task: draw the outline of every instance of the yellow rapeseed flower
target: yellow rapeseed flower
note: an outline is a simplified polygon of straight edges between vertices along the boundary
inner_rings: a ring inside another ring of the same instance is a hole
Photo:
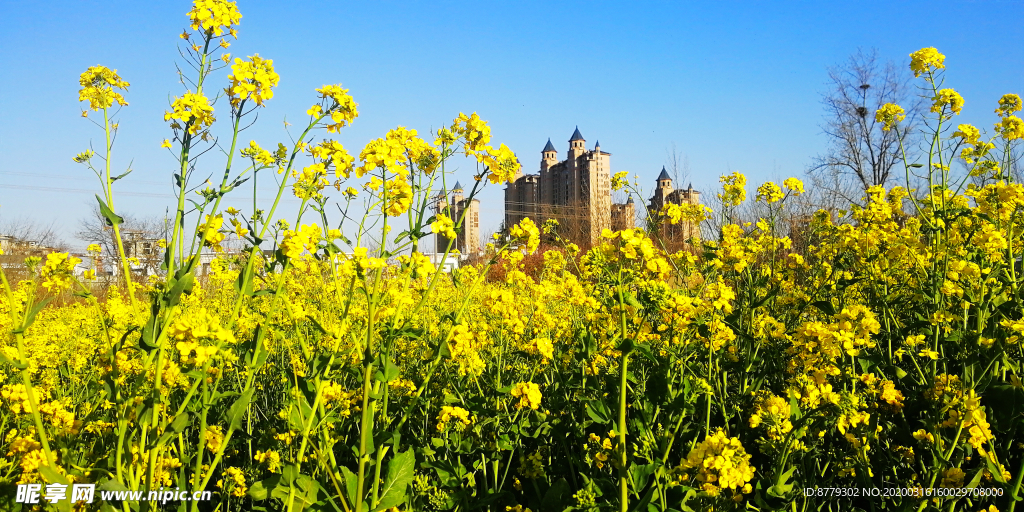
[[[939,52],[935,47],[928,47],[919,50],[910,54],[911,60],[910,66],[916,77],[918,77],[922,74],[931,72],[935,70],[944,68],[944,62],[945,56]]]
[[[1014,140],[1024,138],[1024,121],[1015,116],[1007,115],[998,123],[997,123],[995,128],[1002,138],[1006,140]]]
[[[209,127],[216,120],[213,116],[213,107],[209,104],[209,100],[202,94],[193,93],[189,90],[183,96],[176,98],[172,103],[172,111],[165,111],[165,121],[175,120],[179,120],[186,124],[189,133],[195,135],[204,129]]]
[[[69,253],[58,253],[54,252],[47,254],[45,263],[41,272],[41,276],[43,279],[43,285],[47,290],[54,291],[66,289],[72,284],[74,272],[74,268],[82,261],[77,258],[71,257]]]
[[[795,177],[791,177],[784,180],[783,185],[795,195],[799,195],[804,193],[804,186],[801,180]]]
[[[274,93],[273,88],[279,83],[279,76],[274,70],[272,60],[262,58],[257,54],[249,57],[247,62],[237,57],[231,67],[233,73],[227,76],[231,83],[225,90],[229,97],[232,106],[237,107],[241,102],[251,98],[259,106],[264,106],[264,102],[272,98]]]
[[[738,172],[734,172],[727,176],[723,176],[719,179],[723,184],[723,192],[717,195],[725,206],[737,206],[743,202],[746,198],[745,186],[746,182],[746,176]]]
[[[242,16],[238,10],[236,2],[231,2],[224,0],[194,0],[193,7],[187,14],[191,22],[191,27],[197,30],[201,28],[209,35],[220,36],[226,31],[237,38],[234,26],[238,25]]]
[[[994,111],[1001,117],[1010,115],[1021,110],[1022,108],[1022,101],[1020,96],[1016,94],[1007,94],[1002,96],[998,102],[998,108]]]
[[[758,187],[756,199],[771,204],[779,201],[783,199],[784,195],[780,187],[775,182],[767,182]]]
[[[933,104],[930,111],[934,113],[941,113],[947,105],[953,114],[957,115],[961,112],[964,101],[960,94],[950,88],[940,89],[933,98]]]
[[[542,395],[539,387],[536,383],[530,382],[520,382],[514,386],[510,393],[513,398],[519,398],[516,407],[520,409],[528,407],[534,410],[538,409],[541,403]]]
[[[906,116],[903,108],[898,105],[891,103],[886,103],[876,111],[876,122],[883,123],[883,131],[889,131],[893,125],[904,120]]]
[[[116,70],[111,70],[103,66],[92,66],[81,74],[79,82],[82,87],[79,92],[79,101],[89,101],[91,110],[96,111],[108,108],[116,101],[121,106],[127,106],[127,102],[121,94],[112,90],[115,88],[125,90],[131,85],[119,77]]]

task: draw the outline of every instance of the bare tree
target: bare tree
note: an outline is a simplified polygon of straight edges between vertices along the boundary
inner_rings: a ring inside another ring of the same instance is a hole
[[[156,272],[162,262],[163,250],[157,246],[156,241],[161,238],[167,239],[167,226],[162,218],[140,218],[121,212],[122,221],[121,230],[126,257],[139,259],[139,263],[133,271],[133,275],[137,272],[143,277],[147,274]],[[102,249],[102,258],[116,266],[120,260],[113,230],[108,225],[98,206],[94,204],[91,213],[88,217],[80,220],[76,237],[90,244],[98,244]]]
[[[15,242],[28,246],[49,248],[61,251],[68,251],[68,245],[60,236],[55,223],[41,224],[27,217],[19,217],[15,218],[0,218],[0,236],[10,237]]]
[[[672,178],[675,188],[684,188],[684,182],[690,178],[690,164],[688,156],[684,153],[679,152],[674,142],[670,150],[667,150],[666,166],[668,171]]]
[[[51,252],[64,252],[69,250],[68,244],[63,241],[58,233],[55,223],[41,224],[27,217],[5,218],[0,218],[0,265],[12,283],[31,277],[24,262],[28,256],[42,257]]]
[[[828,188],[835,194],[850,202],[859,202],[862,191],[874,185],[886,185],[895,178],[893,170],[901,159],[899,141],[895,130],[885,131],[875,119],[875,111],[884,103],[894,103],[903,107],[908,115],[901,125],[900,133],[913,134],[912,126],[918,121],[923,103],[911,83],[911,76],[907,66],[898,66],[892,61],[880,62],[876,50],[863,51],[859,49],[844,64],[829,68],[828,90],[821,96],[826,118],[822,128],[830,143],[825,153],[817,157],[809,170],[809,174],[816,187]],[[904,138],[904,146],[909,152],[914,146],[913,141]]]

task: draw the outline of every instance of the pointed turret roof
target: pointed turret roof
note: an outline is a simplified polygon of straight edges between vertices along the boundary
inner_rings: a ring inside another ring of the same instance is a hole
[[[547,152],[556,152],[556,150],[551,141],[550,138],[549,138],[542,152],[546,153]]]
[[[459,191],[463,190],[463,188],[460,183],[460,182],[457,181],[452,190],[454,191],[459,190]]]
[[[631,195],[628,199],[626,204],[634,204],[634,201],[632,196]]]
[[[597,147],[600,147],[600,145],[599,141],[596,141],[595,145],[595,149]]]
[[[579,140],[585,140],[581,134],[577,126],[572,136],[569,141],[570,142],[576,141]]]
[[[657,181],[666,180],[671,180],[671,178],[667,172],[664,166],[663,167],[660,174],[657,179]]]

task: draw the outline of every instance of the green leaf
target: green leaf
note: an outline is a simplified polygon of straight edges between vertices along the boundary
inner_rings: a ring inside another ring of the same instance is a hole
[[[656,471],[657,467],[656,463],[655,463],[641,465],[637,464],[632,465],[629,469],[630,480],[632,484],[634,491],[639,494],[646,487],[651,475]]]
[[[772,299],[780,293],[782,287],[773,287],[770,292],[766,294],[767,295],[755,303],[752,307],[755,308],[760,307]]]
[[[966,487],[968,489],[972,489],[977,488],[984,473],[983,469],[979,469],[971,480]]]
[[[872,361],[865,357],[856,358],[856,359],[861,368],[863,373],[869,373],[870,369],[874,365]]]
[[[790,416],[795,420],[799,420],[802,416],[799,405],[799,401],[795,397],[791,397],[789,402],[790,406]]]
[[[622,298],[625,303],[641,310],[642,306],[631,292],[623,291],[622,294]]]
[[[902,369],[903,368],[896,367],[895,370],[895,374],[898,379],[902,379],[908,375],[907,372]]]
[[[158,338],[157,323],[158,315],[152,314],[146,324],[143,328],[139,340],[139,347],[148,353],[157,348],[157,346],[150,341]]]
[[[605,424],[610,421],[610,414],[608,409],[603,402],[598,401],[588,403],[586,407],[586,411],[589,417],[594,421],[598,423]],[[595,407],[595,403],[598,405]]]
[[[638,343],[633,347],[638,353],[654,363],[657,363],[658,361],[647,344]]]
[[[264,480],[255,482],[250,487],[247,494],[254,500],[259,501],[266,500],[272,490],[274,490],[278,485],[281,479],[280,475],[274,475]]]
[[[992,461],[989,457],[983,457],[986,463],[987,468],[992,475],[995,480],[1000,483],[1006,484],[1007,482],[1003,477],[1001,470]]]
[[[376,512],[400,505],[405,501],[406,490],[413,477],[415,465],[415,455],[411,449],[401,453],[396,454],[388,465],[387,475],[381,490],[381,498],[374,510]]]
[[[125,172],[119,175],[112,178],[110,179],[111,183],[123,178],[130,174],[133,170],[134,169],[128,168]]]
[[[251,388],[244,391],[234,403],[229,410],[228,414],[229,428],[231,430],[237,429],[244,414],[247,410],[255,389]]]
[[[194,282],[194,278],[193,274],[188,272],[174,280],[174,283],[167,295],[166,299],[168,306],[175,306],[180,300],[181,293],[190,293],[193,288]]]
[[[99,490],[114,491],[128,491],[129,489],[123,484],[115,480],[111,479],[105,481],[101,483],[97,486]]]
[[[3,352],[0,352],[0,362],[8,363],[15,367],[16,369],[21,370],[25,369],[29,366],[25,363],[20,361],[16,361],[5,356]]]
[[[296,404],[289,408],[288,419],[289,429],[300,432],[304,429],[304,422],[302,412],[299,406]]]
[[[184,428],[191,424],[190,420],[190,416],[188,412],[184,412],[176,416],[170,425],[170,429],[175,433],[182,432]]]
[[[345,466],[341,466],[340,469],[342,473],[345,486],[346,497],[355,510],[359,510],[362,508],[360,505],[362,501],[361,497],[357,496],[357,488],[358,480],[355,474]]]
[[[245,296],[253,296],[253,279],[246,279],[246,273],[244,269],[238,273],[239,274],[238,278],[235,282],[235,291]]]
[[[783,498],[792,490],[793,484],[788,482],[796,468],[796,466],[792,466],[780,476],[777,483],[766,491],[771,496]]]
[[[314,318],[315,317],[310,316],[306,318],[308,318],[321,334],[329,334],[327,330]]]
[[[95,195],[97,201],[98,201],[101,213],[106,220],[107,226],[115,226],[123,223],[123,218],[115,214],[100,197],[99,195]]]
[[[569,498],[573,495],[569,485],[564,478],[559,478],[548,490],[542,499],[540,509],[545,511],[550,510],[554,511],[563,510],[568,503]]]
[[[34,321],[35,317],[53,298],[52,296],[44,299],[34,305],[27,316],[25,322],[20,328],[13,330],[14,334],[24,333]]]
[[[625,338],[616,348],[616,350],[627,353],[632,352],[635,346],[635,341],[631,338]]]
[[[301,492],[296,492],[296,497],[303,500],[308,503],[312,503],[316,501],[316,497],[320,489],[320,485],[311,477],[305,474],[301,474],[296,477],[296,486]]]
[[[812,303],[812,305],[828,315],[835,315],[836,311],[833,305],[828,301],[821,300]]]
[[[71,485],[66,477],[54,470],[52,466],[46,465],[48,466],[40,466],[37,471],[42,475],[47,483],[58,483],[67,485]]]
[[[384,368],[383,373],[380,369],[375,372],[375,380],[383,382],[391,382],[398,378],[401,374],[400,368],[388,360],[383,367]]]

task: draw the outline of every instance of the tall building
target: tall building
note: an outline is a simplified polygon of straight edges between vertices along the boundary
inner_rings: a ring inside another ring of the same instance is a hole
[[[598,240],[603,229],[615,226],[633,227],[633,203],[612,205],[610,153],[602,151],[598,141],[591,150],[586,149],[585,141],[577,127],[570,139],[566,160],[558,161],[556,148],[549,139],[542,151],[539,174],[523,174],[521,170],[505,190],[505,226],[512,226],[527,216],[539,224],[548,219],[556,219],[559,223],[559,231],[564,237],[586,243],[593,243]]]
[[[456,182],[448,198],[443,193],[435,197],[435,211],[444,213],[457,223],[465,211],[465,216],[462,227],[457,230],[457,235],[453,249],[457,250],[464,255],[474,254],[480,251],[480,234],[479,227],[480,201],[476,199],[470,201],[464,198],[463,189],[460,183]],[[449,239],[437,233],[435,240],[435,252],[443,252],[449,243]]]
[[[700,204],[700,192],[693,189],[691,184],[685,189],[674,189],[671,178],[664,167],[656,180],[656,187],[653,195],[650,199],[649,214],[656,219],[664,204]],[[665,223],[659,227],[661,235],[666,238],[682,240],[686,240],[692,237],[700,237],[700,226],[687,222],[681,222],[675,225]]]
[[[625,204],[611,204],[611,229],[615,231],[621,231],[621,230],[634,227],[635,213],[635,205],[632,197],[629,197]]]

